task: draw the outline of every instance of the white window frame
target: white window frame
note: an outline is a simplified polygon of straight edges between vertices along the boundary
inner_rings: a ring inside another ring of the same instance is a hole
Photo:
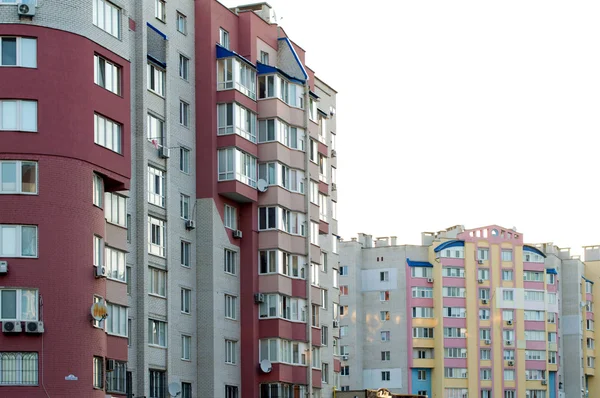
[[[154,255],[161,257],[166,257],[166,221],[158,219],[148,215],[148,253]],[[156,234],[153,235],[153,229],[156,229]]]
[[[225,342],[225,363],[228,364],[235,365],[237,362],[237,341],[226,339]]]
[[[150,295],[157,296],[163,298],[167,298],[167,274],[165,270],[158,268],[153,267],[149,267],[149,286],[148,290]]]
[[[191,153],[190,149],[181,146],[180,149],[180,155],[179,170],[184,173],[186,174],[190,174],[190,159]]]
[[[165,97],[165,91],[166,71],[165,69],[153,63],[148,62],[147,67],[147,89],[161,97]]]
[[[122,70],[120,66],[95,53],[94,58],[94,83],[99,86],[117,95],[121,96],[121,76]],[[104,76],[101,75],[99,71],[104,70]]]
[[[191,289],[186,288],[182,287],[180,291],[180,312],[183,314],[191,314],[191,300],[192,302],[191,293]]]
[[[6,160],[0,160],[0,194],[13,194],[34,195],[38,195],[38,162],[34,161]],[[30,192],[22,188],[30,184],[24,181],[23,170],[26,167],[30,167],[34,166],[34,177],[35,181],[33,185],[34,190]],[[8,165],[14,165],[14,189],[10,189],[11,182],[4,181],[4,170],[8,170]]]
[[[181,344],[182,348],[181,359],[185,361],[190,361],[191,359],[191,352],[192,336],[183,334],[181,336]]]
[[[0,258],[38,258],[38,243],[39,239],[38,232],[38,227],[34,225],[26,225],[0,224]],[[26,253],[24,250],[25,248],[23,243],[24,239],[24,231],[28,231],[33,229],[35,242],[30,242],[31,249],[33,249],[33,252]],[[4,241],[12,240],[15,243],[10,245]],[[8,234],[12,231],[11,235]]]
[[[180,218],[184,219],[185,220],[189,220],[190,216],[190,196],[182,193],[180,193]]]
[[[179,124],[185,127],[189,128],[190,124],[190,105],[187,101],[180,100],[179,115]]]
[[[237,275],[237,252],[229,249],[224,249],[224,272],[231,275]]]
[[[126,282],[126,274],[125,276],[126,268],[126,253],[120,250],[111,247],[105,246],[105,262],[104,262],[107,272],[107,277],[110,279],[123,282]]]
[[[236,148],[231,147],[218,150],[218,181],[225,181],[236,180],[241,182],[254,188],[256,188],[257,171],[257,158],[245,152],[241,151]]]
[[[223,28],[221,27],[220,26],[219,37],[219,44],[223,47],[227,49],[230,49],[230,41],[229,32]]]
[[[155,18],[159,20],[164,23],[166,20],[166,1],[164,0],[155,0]]]
[[[165,193],[166,189],[165,182],[166,174],[164,171],[149,165],[148,168],[148,202],[154,205],[164,208],[165,206]]]
[[[93,0],[93,24],[102,30],[119,39],[121,38],[121,22],[122,16],[121,8],[110,2],[105,0]]]
[[[7,100],[0,100],[0,131],[18,131],[37,132],[37,115],[38,105],[37,101],[7,99]],[[9,114],[7,109],[11,103],[14,112]],[[8,119],[14,119],[10,125],[8,123]]]
[[[177,31],[185,35],[187,35],[187,16],[178,11],[177,14]]]
[[[191,266],[191,242],[181,240],[180,247],[180,260],[181,266],[188,268],[192,267]]]
[[[2,288],[0,291],[0,321],[38,321],[40,313],[39,306],[39,291],[36,289],[10,288]],[[9,292],[14,292],[15,301],[15,305],[14,309],[15,313],[15,317],[4,317],[2,309],[4,293],[8,293]],[[23,307],[24,301],[28,302],[29,306]],[[25,314],[25,310],[29,312],[29,314]],[[29,300],[26,300],[27,296]]]
[[[237,296],[232,295],[228,294],[225,294],[224,297],[225,308],[224,312],[225,316],[226,319],[235,320],[237,320],[237,306],[238,300]]]
[[[226,204],[224,206],[224,224],[225,228],[231,229],[233,230],[237,230],[237,208],[234,207]]]
[[[107,334],[123,337],[128,337],[128,329],[127,325],[128,317],[128,308],[117,304],[107,302],[108,316],[105,321],[105,326]]]
[[[118,194],[109,192],[105,192],[104,197],[104,208],[105,218],[107,222],[116,225],[127,228],[127,198]]]
[[[93,204],[101,209],[103,207],[104,187],[104,182],[102,177],[95,173],[93,173]]]
[[[0,36],[0,67],[14,67],[37,68],[37,39],[35,38],[8,36]],[[4,65],[4,61],[2,58],[2,49],[4,39],[10,40],[15,38],[15,65]],[[34,51],[29,57],[25,57],[25,50]]]
[[[168,333],[167,322],[162,321],[150,318],[149,320],[149,335],[148,344],[151,346],[155,346],[165,348],[167,348],[168,340]]]

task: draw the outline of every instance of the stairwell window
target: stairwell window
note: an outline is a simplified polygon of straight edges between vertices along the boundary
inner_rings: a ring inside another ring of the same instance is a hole
[[[237,209],[234,207],[225,204],[224,209],[224,225],[226,228],[236,230],[237,228]]]
[[[148,90],[149,90],[162,97],[164,97],[165,93],[165,77],[166,73],[165,70],[152,63],[148,63],[147,73],[148,85]]]
[[[37,101],[15,100],[2,100],[0,103],[0,130],[10,131],[14,131],[37,132]]]
[[[167,347],[167,323],[159,320],[149,319],[149,345],[152,345],[162,347]]]
[[[185,56],[180,54],[179,57],[179,77],[187,81],[189,78],[189,58],[185,57]]]
[[[155,17],[159,20],[163,22],[165,22],[166,16],[166,1],[164,0],[155,0]]]
[[[110,2],[105,0],[93,0],[93,24],[108,33],[117,38],[120,38],[121,34],[121,9]]]
[[[161,207],[165,207],[165,172],[151,166],[148,166],[148,202],[154,205]]]
[[[9,160],[11,161],[0,161],[0,194],[37,194],[38,164],[36,162]]]
[[[231,48],[230,47],[229,32],[226,30],[222,28],[220,28],[219,40],[219,44],[223,47],[227,49]]]
[[[157,268],[150,267],[150,279],[149,294],[161,297],[166,297],[167,291],[167,277],[165,271]]]
[[[190,198],[189,196],[184,194],[180,194],[180,217],[185,220],[188,220],[190,216]]]
[[[0,66],[5,66],[9,67],[14,66],[20,67],[37,68],[37,39],[33,38],[15,37],[0,37]]]
[[[149,234],[148,251],[151,254],[162,257],[165,257],[166,253],[166,225],[165,221],[157,219],[153,217],[149,216],[148,221]]]
[[[25,225],[0,225],[0,257],[37,257],[38,243],[38,235],[37,226]]]
[[[98,55],[94,55],[94,83],[115,94],[121,95],[121,67]]]
[[[177,31],[185,35],[186,33],[187,35],[187,17],[184,15],[178,12],[177,15]]]
[[[180,100],[179,122],[182,126],[187,127],[189,127],[190,115],[190,107],[189,103]]]
[[[237,360],[237,342],[235,341],[229,340],[225,340],[225,363],[230,364],[236,364]]]

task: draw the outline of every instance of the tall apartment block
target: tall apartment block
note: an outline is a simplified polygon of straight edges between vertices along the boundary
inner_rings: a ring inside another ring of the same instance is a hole
[[[117,0],[65,1],[5,0],[0,2],[0,317],[0,396],[165,397],[176,391],[179,397],[331,397],[339,378],[337,310],[339,304],[336,201],[336,93],[305,64],[305,51],[275,23],[270,5],[262,3],[228,9],[215,0]]]
[[[563,326],[560,295],[566,288],[560,277],[567,278],[566,263],[544,252],[547,245],[526,245],[522,235],[514,230],[493,225],[469,230],[459,225],[437,233],[423,233],[421,245],[397,245],[396,238],[378,238],[374,241],[370,235],[359,234],[359,238],[340,243],[340,352],[342,359],[340,383],[342,390],[385,387],[393,392],[419,394],[439,398],[492,397],[515,398],[554,398],[564,395],[563,382],[566,378],[561,365],[565,345],[562,338]]]

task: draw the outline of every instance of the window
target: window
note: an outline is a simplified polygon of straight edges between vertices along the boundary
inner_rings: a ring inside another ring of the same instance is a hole
[[[127,294],[130,295],[131,295],[132,277],[132,268],[129,266],[126,267],[126,272]]]
[[[591,282],[587,281],[585,283],[585,289],[586,293],[590,293],[589,294],[593,293],[593,284]]]
[[[491,390],[487,390],[481,390],[480,393],[480,398],[492,398],[492,394]],[[487,370],[490,372],[491,374],[491,370]],[[484,379],[487,380],[491,380],[489,379]]]
[[[505,321],[512,321],[514,316],[514,314],[512,310],[503,310],[502,313],[502,319]]]
[[[467,356],[467,349],[465,348],[445,348],[444,351],[444,357],[447,358],[466,358]]]
[[[544,321],[545,319],[545,312],[543,311],[525,310],[524,313],[524,320],[529,321]]]
[[[225,362],[229,364],[236,364],[236,356],[237,342],[230,340],[225,340]]]
[[[220,34],[219,41],[220,45],[227,49],[231,48],[230,47],[229,32],[222,28],[220,28]]]
[[[105,219],[110,223],[118,225],[123,227],[127,227],[126,213],[127,207],[127,198],[123,196],[117,194],[106,192],[104,196],[104,201]]]
[[[310,243],[317,246],[319,245],[319,224],[315,222],[311,221],[310,224],[311,228],[310,235]]]
[[[228,205],[224,205],[224,225],[226,228],[233,229],[237,229],[237,209],[234,207]]]
[[[380,320],[383,321],[389,321],[390,319],[390,312],[388,311],[380,311]],[[416,308],[413,308],[413,314],[415,309]]]
[[[181,307],[180,312],[186,314],[190,314],[191,310],[191,289],[181,288],[181,294],[180,292],[181,300]]]
[[[266,65],[269,65],[269,55],[268,53],[264,51],[260,51],[260,62]]]
[[[586,341],[586,345],[588,349],[594,349],[595,347],[595,340],[592,338],[587,338]]]
[[[349,330],[347,325],[343,325],[345,326],[340,326],[340,337],[348,336]]]
[[[455,277],[464,278],[464,268],[454,267],[443,267],[442,270],[442,275],[445,277]],[[431,268],[427,268],[430,270],[431,272]]]
[[[328,327],[326,326],[321,326],[321,345],[323,346],[327,346],[328,344]]]
[[[224,299],[225,297],[225,317],[229,319],[236,320],[237,318],[237,297],[230,295],[225,294]]]
[[[490,296],[490,289],[488,288],[480,288],[479,291],[479,298],[483,300],[484,299],[489,300]]]
[[[0,161],[0,194],[37,194],[38,190],[37,184],[38,176],[38,163],[36,162],[9,160],[11,161]]]
[[[107,276],[112,279],[121,281],[126,283],[125,270],[126,266],[125,263],[125,252],[112,248],[105,246],[105,265],[107,269]]]
[[[104,245],[102,237],[94,236],[93,246],[94,254],[93,265],[97,267],[99,267],[104,266],[103,249]],[[2,232],[1,225],[0,227],[0,232]]]
[[[29,258],[37,257],[38,245],[38,233],[37,226],[25,225],[4,225],[0,224],[0,257],[31,257]]]
[[[341,305],[343,306],[339,306],[339,314],[342,316],[349,313],[349,310],[347,305]],[[335,306],[335,303],[334,304]]]
[[[543,370],[536,370],[526,369],[525,374],[525,379],[528,380],[544,380],[545,378],[545,371]]]
[[[539,301],[543,302],[544,300],[544,292],[542,291],[525,290],[524,293],[524,300],[527,301]]]
[[[544,390],[526,390],[526,393],[525,398],[546,398],[546,391]]]
[[[224,249],[224,272],[228,273],[229,274],[236,275],[237,273],[237,253],[234,251],[228,249]]]
[[[413,307],[412,310],[412,317],[415,318],[433,318],[433,308],[427,307]],[[385,311],[388,313],[388,321],[389,319],[389,311]]]
[[[340,266],[339,271],[339,276],[347,276],[348,274],[348,266]]]
[[[384,282],[385,281],[389,281],[389,271],[383,271],[381,272],[380,273],[380,281]]]
[[[510,349],[505,349],[503,352],[503,359],[506,360],[514,360],[514,350]]]
[[[166,398],[165,394],[166,388],[166,372],[162,371],[154,370],[150,370],[150,391],[149,398]]]
[[[380,301],[389,301],[390,299],[390,292],[388,291],[381,291],[380,294]]]
[[[586,330],[594,331],[594,321],[589,319],[586,319]]]
[[[479,333],[480,337],[480,340],[490,340],[491,338],[491,334],[490,329],[480,329]]]
[[[147,118],[148,128],[147,132],[148,136],[147,138],[149,142],[157,143],[159,147],[164,145],[164,134],[165,130],[164,125],[164,121],[155,116],[151,114],[148,114],[148,120]]]
[[[120,38],[121,16],[121,9],[106,0],[93,0],[93,24],[103,30],[117,38]]]
[[[191,336],[186,335],[182,335],[182,348],[181,359],[184,360],[190,360],[191,358],[191,344],[192,340]]]
[[[334,288],[338,288],[339,284],[339,272],[337,269],[333,269],[333,279],[332,284]]]
[[[161,207],[165,207],[165,172],[151,166],[148,166],[148,202],[154,205]]]
[[[187,382],[182,382],[181,385],[182,391],[181,389],[182,397],[183,398],[192,398],[192,384]]]
[[[189,127],[190,111],[190,106],[187,102],[180,100],[179,123],[183,126],[188,127]]]
[[[166,272],[157,268],[152,268],[151,266],[150,271],[150,282],[149,293],[152,294],[163,297],[166,297]]]
[[[157,219],[153,217],[149,216],[148,221],[149,234],[148,251],[151,254],[162,257],[165,257],[166,253],[166,223],[162,220]]]
[[[180,158],[179,169],[184,173],[189,174],[190,172],[190,150],[186,148],[182,147],[180,147]]]
[[[110,359],[107,359],[107,370],[106,375],[107,391],[120,393],[125,394],[126,392],[126,371],[127,363]],[[112,370],[108,371],[109,362],[112,364]]]
[[[127,330],[127,318],[128,312],[126,307],[111,303],[108,303],[107,306],[108,312],[108,316],[106,320],[105,319],[107,333],[116,335],[124,337],[128,337]]]
[[[94,114],[94,141],[95,143],[112,151],[121,154],[122,152],[122,128],[120,124],[97,114]]]
[[[525,330],[525,340],[536,341],[543,341],[547,338],[544,331],[530,330]]]
[[[479,312],[479,319],[482,320],[489,320],[490,318],[490,310],[488,309],[480,309]]]
[[[444,398],[466,398],[468,393],[468,389],[454,388],[445,388],[444,391]]]
[[[514,301],[514,291],[512,290],[504,290],[503,293],[503,300],[506,301]]]
[[[166,73],[165,70],[156,65],[152,63],[148,63],[147,74],[148,85],[147,87],[149,90],[162,97],[164,97],[165,93],[165,77]]]
[[[37,101],[6,100],[0,101],[0,130],[19,131],[37,131]]]
[[[432,276],[432,268],[426,267],[411,267],[411,276],[414,278],[431,278]]]
[[[382,371],[381,374],[381,380],[384,381],[390,381],[390,371]]]
[[[149,320],[149,344],[158,346],[163,347],[167,347],[167,326],[166,322],[150,319]]]
[[[237,180],[252,187],[256,187],[256,169],[257,165],[256,158],[235,148],[218,149],[218,181]]]
[[[256,114],[244,107],[236,103],[225,103],[217,105],[218,117],[217,133],[220,135],[236,134],[252,142],[256,143],[256,127],[257,121]]]
[[[489,280],[489,270],[487,269],[479,269],[478,272],[478,279],[483,280]]]
[[[264,274],[277,273],[295,278],[305,278],[305,271],[304,264],[305,260],[303,256],[294,255],[277,250],[272,250],[268,251],[259,251],[259,273]]]
[[[121,95],[121,68],[102,57],[98,55],[94,55],[94,83],[117,95]]]
[[[33,68],[37,68],[37,39],[33,38],[15,37],[0,37],[0,66],[15,66]]]
[[[501,253],[501,257],[502,261],[512,261],[512,250],[502,250]]]
[[[392,360],[390,358],[391,356],[390,351],[381,351],[381,360],[384,361],[388,361]]]
[[[93,387],[99,389],[104,389],[104,358],[95,356],[93,358]]]
[[[160,20],[160,21],[165,22],[166,14],[166,1],[164,0],[155,0],[155,17]]]
[[[503,330],[502,333],[503,339],[506,341],[514,341],[514,330],[508,329],[507,330]]]
[[[320,316],[319,306],[315,305],[312,305],[311,308],[311,326],[315,327],[319,327],[319,314]]]
[[[548,351],[548,364],[557,364],[557,352],[553,351]]]
[[[418,370],[417,373],[417,380],[422,381],[426,381],[427,379],[427,371],[423,370]]]
[[[465,368],[455,368],[445,367],[444,370],[444,377],[449,378],[467,378],[467,369]]]
[[[187,17],[179,12],[177,12],[177,31],[183,34],[187,34]]]
[[[542,272],[524,271],[523,275],[523,279],[524,281],[543,282],[544,280],[544,273]]]
[[[466,317],[466,308],[462,307],[444,307],[443,310],[443,317],[464,318]]]
[[[238,391],[238,387],[236,386],[226,385],[225,388],[225,398],[239,398]]]
[[[516,394],[515,390],[506,390],[505,389],[503,398],[516,398]]]
[[[483,380],[491,380],[491,369],[480,369],[480,379]]]
[[[511,369],[505,369],[504,372],[504,380],[507,381],[514,381],[515,372]]]
[[[549,304],[556,304],[557,302],[557,294],[555,293],[547,293],[548,303]]]
[[[102,208],[102,204],[104,193],[104,183],[102,177],[97,174],[93,173],[93,204],[98,207]]]
[[[465,338],[466,336],[466,329],[462,328],[452,327],[444,327],[443,329],[444,337],[447,338]]]
[[[390,331],[383,331],[379,333],[381,334],[380,335],[381,341],[390,341]]]
[[[337,202],[333,201],[331,203],[331,213],[332,219],[337,220]]]
[[[185,220],[189,219],[190,196],[184,194],[180,194],[180,217]]]
[[[488,260],[489,258],[489,249],[479,248],[477,252],[477,259],[480,260]]]
[[[181,254],[180,252],[181,260],[181,265],[185,267],[190,267],[191,261],[191,242],[181,241]]]
[[[528,360],[540,360],[545,361],[546,359],[546,351],[544,350],[525,350],[525,359]]]
[[[179,57],[179,77],[187,81],[189,78],[189,58],[185,57],[185,56],[180,54]]]
[[[318,197],[319,201],[319,220],[327,222],[327,216],[328,218],[327,210],[328,198],[327,196],[320,193],[319,193]]]
[[[30,321],[34,321],[38,319],[38,291],[33,289],[5,289],[0,289],[0,320]]]
[[[412,297],[415,298],[433,298],[433,289],[428,287],[413,287],[412,290]]]
[[[341,369],[340,375],[343,376],[349,376],[350,374],[349,370],[349,366],[345,365],[347,366],[342,366]]]
[[[433,338],[433,328],[415,327],[413,327],[413,338]]]
[[[555,285],[556,275],[552,274],[546,274],[546,283],[548,284]]]

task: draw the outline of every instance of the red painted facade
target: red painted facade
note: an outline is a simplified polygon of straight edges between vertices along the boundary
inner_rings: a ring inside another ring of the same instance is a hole
[[[92,327],[90,311],[94,294],[124,304],[125,288],[123,284],[95,278],[93,263],[93,235],[105,237],[106,225],[103,210],[92,204],[92,177],[94,172],[102,175],[107,191],[128,189],[131,168],[130,147],[130,116],[129,63],[84,37],[58,30],[28,25],[0,25],[0,35],[37,37],[37,69],[3,67],[0,71],[0,99],[33,99],[38,101],[38,132],[32,133],[3,131],[0,160],[33,160],[38,162],[38,195],[0,195],[0,224],[29,224],[38,226],[38,258],[1,258],[9,263],[9,273],[0,277],[1,286],[39,289],[39,319],[44,322],[45,333],[41,335],[23,333],[16,335],[0,334],[0,351],[30,351],[38,353],[38,387],[0,387],[0,396],[53,397],[105,397],[105,391],[93,389],[93,355],[127,362],[127,339],[108,335],[101,329]],[[94,144],[94,111],[122,124],[123,156]],[[94,84],[94,53],[101,55],[122,67],[122,95],[118,96]],[[78,377],[77,381],[64,380],[70,373]]]

